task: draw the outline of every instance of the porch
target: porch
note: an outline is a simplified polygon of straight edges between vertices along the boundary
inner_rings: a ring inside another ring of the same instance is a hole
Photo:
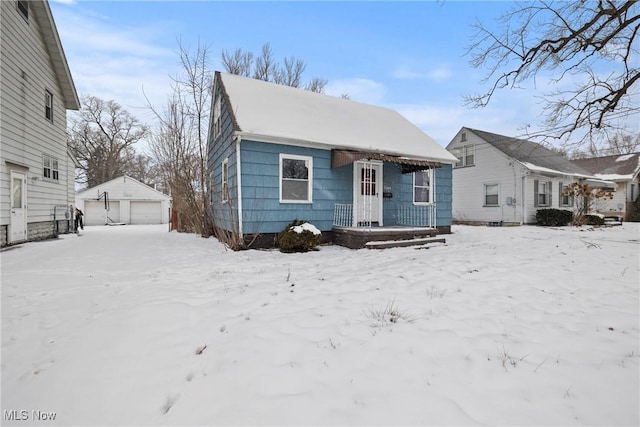
[[[397,207],[394,224],[389,226],[382,226],[378,223],[371,221],[371,217],[366,211],[356,216],[359,221],[354,220],[353,204],[334,204],[333,230],[333,243],[353,249],[367,248],[374,249],[380,249],[405,246],[422,245],[438,242],[445,243],[445,239],[435,237],[439,232],[436,226],[436,211],[435,204],[425,206],[401,205]]]

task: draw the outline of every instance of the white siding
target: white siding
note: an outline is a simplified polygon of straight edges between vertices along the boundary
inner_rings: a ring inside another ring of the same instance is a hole
[[[507,156],[469,131],[466,132],[466,141],[461,141],[461,130],[447,148],[451,153],[455,149],[472,143],[475,147],[475,158],[473,166],[453,167],[453,221],[489,222],[502,221],[509,223],[520,223],[522,219],[522,177],[524,173],[524,169],[522,165]],[[484,184],[499,184],[499,205],[495,207],[484,206]],[[515,204],[507,205],[507,198],[515,199]]]
[[[520,163],[477,136],[472,131],[462,128],[446,148],[451,152],[466,145],[474,144],[475,148],[474,166],[453,167],[453,220],[459,222],[490,222],[519,223],[536,223],[536,210],[545,207],[536,207],[534,200],[534,183],[537,179],[542,182],[551,182],[551,205],[546,207],[552,208],[573,209],[569,207],[560,207],[560,184],[568,185],[575,180],[570,176],[556,176],[552,177],[535,174]],[[499,184],[499,206],[484,206],[484,184]],[[461,140],[464,131],[466,141]],[[510,198],[512,203],[507,203]]]
[[[0,1],[2,20],[0,27],[1,50],[0,65],[0,132],[2,139],[0,154],[0,224],[9,225],[9,175],[14,163],[27,168],[27,223],[53,220],[54,205],[66,205],[70,203],[68,189],[69,182],[74,179],[66,148],[66,110],[61,88],[44,41],[42,30],[30,9],[29,22],[25,21],[16,9],[16,1]],[[43,177],[42,158],[43,154],[56,158],[59,164],[59,177],[57,181],[48,180]],[[44,97],[45,89],[53,94],[53,121],[46,120],[44,113]]]

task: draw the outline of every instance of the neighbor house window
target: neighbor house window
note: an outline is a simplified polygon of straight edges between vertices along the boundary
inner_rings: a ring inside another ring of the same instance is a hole
[[[28,4],[29,2],[25,0],[21,0],[17,1],[17,9],[24,19],[28,21],[28,11],[29,13]]]
[[[222,165],[222,202],[224,203],[228,202],[229,198],[228,172],[228,158],[225,158]]]
[[[46,90],[45,91],[45,95],[44,99],[45,103],[45,118],[50,121],[53,122],[53,97],[52,93]]]
[[[45,179],[57,181],[59,180],[59,170],[58,159],[54,158],[47,155],[43,155],[43,176]]]
[[[458,161],[455,166],[457,167],[473,166],[475,163],[475,147],[472,143],[471,145],[466,145],[453,150],[453,154],[457,157]]]
[[[431,186],[431,170],[427,170],[421,171],[414,172],[413,177],[413,186],[414,190],[413,192],[414,196],[413,200],[414,204],[427,204],[431,202],[431,193],[432,195]]]
[[[312,202],[312,174],[313,168],[312,161],[312,157],[283,154],[280,154],[280,162],[279,166],[280,172],[280,202],[295,203],[308,203]]]
[[[568,189],[568,186],[563,184],[561,181],[559,184],[559,194],[560,206],[563,207],[569,207],[573,206],[573,196],[570,195],[564,192]]]
[[[218,138],[221,134],[221,102],[219,96],[214,105],[214,138]]]
[[[534,205],[542,207],[547,206],[551,206],[551,195],[552,181],[544,181],[534,180]]]
[[[499,206],[499,184],[484,184],[484,206]]]

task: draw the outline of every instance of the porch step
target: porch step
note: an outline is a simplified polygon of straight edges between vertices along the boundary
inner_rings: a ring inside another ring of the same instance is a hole
[[[399,247],[405,247],[421,245],[432,243],[446,243],[446,238],[415,238],[413,239],[403,240],[381,241],[371,241],[366,243],[365,247],[369,249],[383,249]]]

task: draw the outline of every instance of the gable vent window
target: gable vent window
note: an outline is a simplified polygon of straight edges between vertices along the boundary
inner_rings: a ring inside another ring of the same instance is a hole
[[[26,21],[28,21],[28,17],[29,11],[28,4],[29,2],[25,0],[18,0],[17,3],[17,9],[22,16]]]
[[[214,138],[218,138],[221,134],[221,102],[219,97],[215,102],[214,107]]]
[[[455,167],[462,167],[471,166],[475,165],[475,145],[471,144],[456,148],[453,153],[457,158],[458,160]]]
[[[45,89],[45,117],[48,121],[53,122],[53,94]]]
[[[467,141],[467,137],[466,132],[463,132],[461,135],[461,142],[463,142]]]

